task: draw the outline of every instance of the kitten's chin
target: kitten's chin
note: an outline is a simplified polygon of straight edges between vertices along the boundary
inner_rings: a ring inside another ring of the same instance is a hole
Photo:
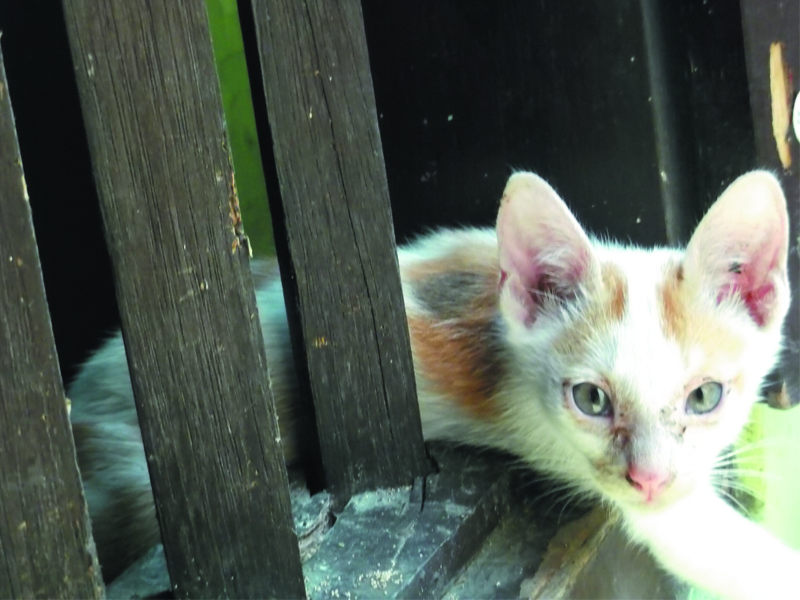
[[[615,498],[613,502],[624,512],[648,513],[655,512],[659,512],[677,500],[677,498],[671,497],[667,494],[665,494],[649,500],[641,496],[629,498]]]
[[[660,511],[689,494],[693,486],[682,485],[674,483],[654,497],[648,498],[628,485],[624,480],[621,484],[608,484],[600,486],[602,494],[616,505],[623,511],[632,511],[640,513],[647,513]]]

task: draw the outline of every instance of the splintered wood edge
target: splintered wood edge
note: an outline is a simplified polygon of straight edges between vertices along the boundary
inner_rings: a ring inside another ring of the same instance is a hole
[[[784,46],[783,42],[774,42],[770,45],[769,60],[770,94],[771,98],[773,134],[775,138],[776,147],[783,169],[788,170],[792,164],[791,150],[788,136],[791,122],[791,87],[789,69],[783,56]]]
[[[583,571],[592,561],[605,538],[620,518],[616,512],[610,512],[599,506],[585,516],[561,527],[549,544],[544,558],[535,575],[522,583],[520,593],[521,598],[536,599],[540,598],[555,599],[567,597]]]

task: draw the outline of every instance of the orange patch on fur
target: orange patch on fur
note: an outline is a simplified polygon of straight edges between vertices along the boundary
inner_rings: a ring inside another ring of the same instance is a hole
[[[621,269],[613,263],[606,263],[600,266],[600,277],[588,283],[589,287],[588,296],[581,311],[583,318],[575,321],[554,343],[554,349],[562,355],[575,357],[583,353],[587,343],[599,331],[605,330],[622,319],[626,310],[628,289],[627,280]]]
[[[427,261],[418,267],[417,276],[424,274],[416,283],[416,289],[426,310],[421,314],[409,314],[408,320],[412,347],[417,369],[430,383],[437,392],[447,395],[478,418],[493,418],[497,413],[497,408],[493,401],[494,394],[504,374],[504,367],[496,340],[495,321],[497,314],[497,264],[471,265],[471,271],[457,271],[449,261]],[[428,284],[435,288],[445,285],[444,298],[433,302],[423,291]],[[468,277],[461,288],[447,287],[451,282],[457,287],[462,274]]]
[[[682,348],[699,347],[703,349],[710,360],[722,360],[727,356],[735,356],[742,352],[744,342],[741,336],[737,335],[735,330],[721,322],[699,299],[692,298],[692,290],[687,288],[682,265],[678,264],[673,266],[668,270],[664,281],[659,291],[662,329],[667,337],[676,341]]]
[[[685,338],[686,324],[686,304],[682,297],[683,281],[683,268],[679,266],[670,270],[660,290],[660,299],[662,327],[666,335],[674,340],[681,341]]]
[[[493,401],[493,395],[503,375],[502,365],[499,359],[487,345],[492,325],[490,321],[481,322],[476,319],[454,323],[441,321],[419,316],[410,316],[408,321],[413,351],[419,372],[430,382],[436,391],[451,397],[464,408],[478,418],[494,418],[497,414],[497,408]]]
[[[435,392],[448,397],[477,418],[492,419],[498,415],[498,407],[494,400],[494,395],[505,373],[497,331],[499,266],[496,244],[490,241],[476,247],[472,236],[465,236],[462,242],[455,244],[437,257],[401,262],[402,281],[411,286],[417,309],[408,311],[408,322],[416,371]]]
[[[617,266],[612,263],[607,263],[601,266],[601,276],[608,299],[608,315],[617,321],[621,320],[625,312],[627,297],[627,281],[623,272]]]

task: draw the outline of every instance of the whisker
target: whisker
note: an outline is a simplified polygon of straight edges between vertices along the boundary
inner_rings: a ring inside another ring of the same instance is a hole
[[[557,496],[563,494],[565,495],[563,497],[571,496],[574,491],[574,486],[571,484],[562,484],[552,489],[546,491],[536,496],[532,501],[536,503],[541,501],[549,496]],[[572,493],[569,494],[563,493],[568,491]]]
[[[722,494],[736,504],[740,511],[747,516],[750,517],[750,511],[736,498],[725,490],[719,490]]]
[[[746,457],[737,457],[725,459],[720,460],[713,463],[713,466],[722,466],[742,464],[763,464],[763,457]]]
[[[800,450],[800,445],[797,440],[785,437],[772,437],[768,438],[761,438],[734,448],[720,455],[721,456],[733,456],[755,450],[766,448],[784,448],[788,450]]]
[[[574,500],[581,495],[578,493],[573,493],[568,497],[566,502],[562,508],[560,512],[557,520],[557,524],[560,525],[562,520],[563,515],[566,509],[573,500]]]
[[[759,470],[743,469],[735,469],[715,470],[710,471],[712,476],[719,476],[732,478],[741,477],[747,477],[760,478],[764,480],[775,482],[781,482],[784,478],[777,474]]]
[[[763,494],[747,485],[736,482],[726,482],[712,481],[712,484],[721,491],[727,489],[733,489],[744,492],[756,499],[763,502],[765,499]]]

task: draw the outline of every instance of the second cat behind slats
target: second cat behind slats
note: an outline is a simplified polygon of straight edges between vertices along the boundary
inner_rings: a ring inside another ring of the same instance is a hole
[[[619,510],[630,538],[646,546],[667,570],[706,590],[731,598],[800,597],[800,555],[736,512],[717,495],[714,484],[730,458],[723,454],[743,429],[762,382],[776,363],[782,344],[781,326],[790,303],[787,275],[788,221],[785,199],[776,178],[764,171],[742,175],[726,190],[699,225],[686,249],[644,249],[605,242],[588,236],[550,185],[530,172],[511,176],[502,197],[496,229],[442,230],[398,250],[425,437],[500,448]],[[71,387],[72,419],[100,560],[108,579],[158,541],[158,529],[122,342],[118,334],[88,361]],[[299,438],[293,413],[297,388],[279,279],[272,277],[259,286],[257,297],[287,460],[295,460]]]

